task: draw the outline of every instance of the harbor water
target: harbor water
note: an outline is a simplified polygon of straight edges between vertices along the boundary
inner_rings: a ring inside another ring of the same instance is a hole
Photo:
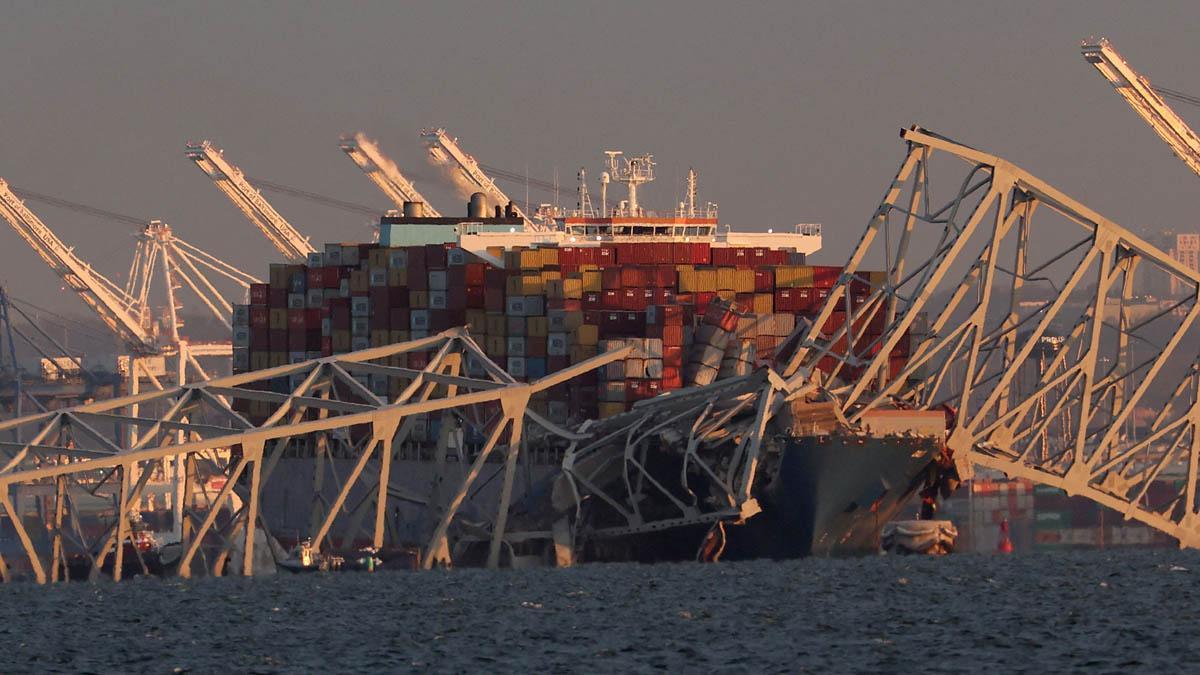
[[[1191,597],[1200,569],[1200,553],[1162,549],[1018,554],[1012,556],[958,555],[941,558],[883,556],[712,564],[590,565],[558,570],[398,572],[284,575],[253,579],[137,579],[124,583],[72,583],[47,588],[24,582],[0,588],[0,672],[388,672],[420,670],[439,672],[537,671],[896,672],[962,672],[979,668],[1102,672],[1183,671],[1200,665],[1200,613]]]

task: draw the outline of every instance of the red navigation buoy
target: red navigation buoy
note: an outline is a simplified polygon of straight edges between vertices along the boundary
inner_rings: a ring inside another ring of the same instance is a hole
[[[1000,540],[997,547],[997,552],[1003,554],[1011,554],[1013,551],[1013,545],[1009,533],[1009,527],[1007,519],[1003,519],[1000,525]]]

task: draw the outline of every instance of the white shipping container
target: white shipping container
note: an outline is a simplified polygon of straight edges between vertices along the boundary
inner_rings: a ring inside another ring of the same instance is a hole
[[[606,383],[600,391],[600,400],[607,402],[625,402],[626,398],[626,387],[623,381]]]
[[[232,366],[235,370],[242,371],[248,371],[250,367],[250,354],[249,349],[235,346],[232,351]]]
[[[645,377],[652,379],[661,379],[663,376],[663,362],[661,358],[653,358],[645,360]]]
[[[550,333],[547,338],[547,354],[550,356],[567,356],[569,349],[569,342],[567,334],[563,333]]]
[[[630,379],[642,379],[647,377],[646,372],[646,360],[639,358],[629,358],[624,361],[625,366],[624,371],[625,378]]]
[[[506,335],[511,336],[525,336],[527,325],[524,317],[516,316],[508,316],[506,323]]]
[[[307,254],[307,265],[310,267],[321,267],[325,266],[325,256],[323,252],[315,251]]]
[[[447,249],[447,264],[450,265],[460,266],[466,264],[466,253],[464,249],[456,248]]]
[[[508,296],[506,299],[506,314],[511,317],[522,317],[526,316],[525,296]]]
[[[368,318],[364,317],[352,317],[351,322],[351,334],[354,336],[369,336],[370,332],[370,323]]]
[[[325,289],[318,288],[316,289],[308,289],[306,296],[306,306],[310,309],[320,309],[324,303],[326,293]]]
[[[522,357],[526,355],[526,339],[523,337],[511,337],[506,338],[506,354],[510,356],[515,356]]]
[[[652,358],[661,359],[663,356],[663,341],[659,338],[649,338],[644,341],[644,350],[648,358]]]
[[[607,364],[600,369],[600,377],[607,380],[614,381],[625,379],[625,366],[623,360],[618,360]]]
[[[551,309],[547,311],[547,320],[549,332],[564,332],[567,330],[566,325],[566,310],[556,309]]]
[[[359,296],[351,297],[351,316],[356,317],[369,317],[371,312],[370,301],[368,297]]]
[[[522,378],[526,376],[526,359],[523,357],[517,357],[511,356],[507,358],[507,372],[512,376],[518,378]]]
[[[534,295],[530,296],[524,296],[525,300],[525,316],[543,316],[545,313],[545,297],[541,295]]]
[[[341,252],[342,248],[340,244],[328,243],[325,248],[324,263],[327,266],[340,266],[342,263],[342,259]]]
[[[369,336],[352,336],[351,343],[351,351],[359,351],[369,348]]]
[[[428,273],[429,290],[447,290],[447,272],[444,270],[430,270]]]
[[[389,250],[389,267],[394,268],[406,268],[408,265],[408,251],[403,248]]]
[[[247,326],[240,326],[234,325],[232,332],[232,342],[234,347],[249,347],[251,339],[251,329]]]
[[[434,309],[445,309],[447,306],[447,292],[444,290],[431,290],[428,293],[429,308]]]
[[[288,309],[305,309],[307,300],[305,294],[301,293],[289,293],[287,297],[287,305]]]
[[[358,266],[359,262],[359,249],[357,245],[343,245],[341,248],[341,264],[344,266]]]
[[[330,317],[323,317],[321,321],[321,335],[327,337],[332,335],[332,321]]]
[[[372,267],[369,271],[369,285],[372,287],[384,287],[388,286],[388,273],[386,268],[378,267]]]
[[[414,309],[410,311],[410,329],[415,330],[428,331],[430,327],[430,319],[429,310],[425,309]],[[414,334],[413,339],[417,339]]]
[[[234,304],[232,307],[231,324],[234,326],[245,326],[249,324],[249,306],[244,304]]]

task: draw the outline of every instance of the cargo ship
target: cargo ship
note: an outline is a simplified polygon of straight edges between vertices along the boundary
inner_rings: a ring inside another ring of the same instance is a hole
[[[268,283],[250,287],[250,304],[234,307],[234,372],[257,370],[424,337],[463,325],[491,359],[518,380],[533,381],[606,351],[632,346],[635,354],[533,397],[530,410],[569,429],[630,414],[643,401],[752,375],[772,363],[798,325],[814,319],[843,273],[840,267],[808,265],[806,257],[821,247],[820,225],[796,225],[790,231],[740,232],[719,228],[715,205],[696,206],[695,174],[688,174],[688,195],[671,214],[649,213],[638,202],[637,187],[646,181],[652,161],[644,155],[612,173],[629,187],[628,198],[609,208],[603,175],[600,208],[592,209],[583,180],[576,211],[550,215],[554,226],[532,228],[511,204],[487,204],[482,194],[473,195],[463,217],[428,217],[418,202],[381,219],[377,243],[329,243],[302,265],[272,264]],[[723,545],[730,557],[827,555],[865,551],[877,546],[880,526],[929,483],[941,446],[941,431],[921,427],[851,442],[857,429],[812,430],[781,440],[755,492],[764,508]],[[693,558],[713,531],[712,522],[698,522],[627,537],[616,546],[599,542],[583,560]],[[419,494],[438,482],[428,461],[438,440],[444,438],[443,417],[419,418],[398,461],[409,463],[394,479],[404,494]],[[551,448],[530,460],[526,497],[544,499],[561,473],[564,448]],[[436,499],[407,498],[395,508],[396,530],[411,541],[421,541]],[[315,480],[298,463],[271,487],[281,503],[292,503]],[[379,396],[399,395],[396,378],[357,375],[362,385]],[[884,275],[860,272],[851,284],[851,302],[859,303]],[[391,356],[390,366],[420,368],[427,364],[425,353]],[[250,421],[262,422],[269,408],[254,401],[237,401]],[[894,375],[903,365],[910,345],[903,339],[890,356]],[[462,462],[482,440],[467,432],[456,450]],[[303,531],[307,514],[277,513],[273,517]],[[822,330],[832,334],[845,321],[845,312],[834,312]],[[279,377],[270,386],[281,394],[292,390],[299,382]],[[481,364],[467,362],[467,375],[484,376]],[[832,373],[836,364],[828,356],[818,367]],[[884,327],[872,325],[864,333],[878,335]],[[485,502],[493,486],[480,490]]]

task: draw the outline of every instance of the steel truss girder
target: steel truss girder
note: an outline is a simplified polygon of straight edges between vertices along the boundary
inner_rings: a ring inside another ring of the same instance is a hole
[[[1180,540],[1181,546],[1200,546],[1196,483],[1200,454],[1199,352],[1195,338],[1200,309],[1200,276],[1154,246],[1009,162],[913,126],[900,134],[907,144],[906,157],[826,302],[782,372],[791,388],[814,380],[818,363],[827,356],[837,363],[828,389],[851,424],[881,405],[899,404],[922,410],[948,405],[955,413],[948,441],[965,479],[973,463],[1088,497]],[[1150,274],[1176,279],[1187,293],[1140,319],[1136,294]],[[946,156],[966,163],[965,177],[953,176],[949,200],[933,202],[929,164]],[[1049,219],[1079,227],[1084,239],[1071,245],[1046,240]],[[1153,497],[1149,484],[1166,470],[1182,476],[1182,486],[1173,498]],[[889,372],[889,355],[908,341],[910,351],[899,372]],[[860,271],[882,258],[885,279],[873,283]],[[1139,438],[1132,421],[1149,410],[1158,413]],[[933,242],[929,253],[914,252],[914,241]],[[912,334],[919,322],[928,324],[927,333]]]
[[[545,421],[527,408],[531,396],[627,355],[629,348],[608,352],[532,383],[517,382],[491,361],[463,329],[453,329],[428,338],[87,404],[69,409],[0,422],[0,433],[18,429],[29,442],[0,445],[0,507],[10,518],[26,555],[25,565],[38,582],[60,579],[66,544],[91,559],[95,575],[114,552],[114,577],[119,579],[125,540],[130,536],[129,518],[152,473],[172,463],[185,467],[187,484],[194,485],[206,476],[223,476],[225,485],[214,496],[204,491],[206,505],[186,507],[179,574],[187,577],[202,569],[219,575],[235,543],[241,545],[241,560],[233,561],[242,574],[251,574],[256,530],[271,531],[260,509],[261,494],[287,444],[300,437],[314,437],[321,446],[337,433],[350,440],[352,429],[369,429],[369,434],[352,446],[354,469],[340,481],[334,502],[318,512],[315,545],[327,549],[334,519],[347,517],[344,506],[354,485],[369,487],[375,513],[369,526],[376,546],[384,545],[390,466],[416,415],[492,404],[503,412],[492,424],[491,441],[440,516],[439,525],[422,560],[425,566],[449,561],[447,538],[463,499],[493,447],[506,451],[504,490],[493,522],[491,564],[497,567],[509,509],[524,420],[550,435],[577,436]],[[10,501],[15,487],[64,486],[55,500],[56,519],[52,529],[53,551],[40,550],[23,516]],[[90,542],[69,528],[78,518],[69,493],[82,489],[95,494],[116,488],[117,524]],[[288,394],[270,399],[271,413],[257,426],[231,406],[231,401],[264,393],[254,388],[286,376],[294,384]],[[395,399],[377,395],[350,374],[365,371],[377,377],[397,378],[405,387]],[[433,353],[424,369],[391,367],[374,362],[413,352]],[[461,373],[468,357],[479,363],[486,374],[480,379]],[[155,417],[141,416],[131,410],[156,407],[166,411]],[[0,568],[8,579],[11,565],[0,557]],[[136,442],[124,428],[138,428]],[[339,401],[352,407],[321,405]]]

